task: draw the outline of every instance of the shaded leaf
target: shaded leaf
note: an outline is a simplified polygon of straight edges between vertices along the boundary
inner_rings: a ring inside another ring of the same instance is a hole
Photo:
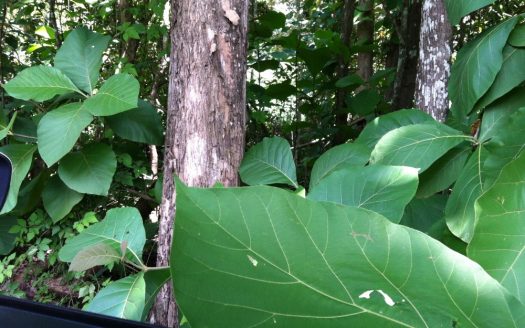
[[[13,216],[0,216],[0,255],[6,255],[14,249],[16,238],[19,234],[12,233],[8,233],[12,227],[17,225],[17,218]]]
[[[264,138],[263,141],[252,147],[245,155],[240,168],[240,176],[243,182],[249,185],[276,184],[278,183],[287,184],[297,188],[298,184],[296,180],[296,170],[290,146],[286,140],[280,137],[274,137],[272,138]]]
[[[114,132],[121,138],[132,141],[155,145],[162,145],[164,137],[163,136],[163,127],[161,117],[154,107],[149,103],[145,101],[139,100],[138,108],[114,115],[106,117],[106,121]]]
[[[145,304],[141,320],[144,321],[146,320],[152,307],[155,302],[157,294],[165,283],[168,282],[171,276],[170,269],[168,268],[154,268],[156,269],[146,271],[144,274],[144,278],[146,286],[145,297]]]
[[[467,243],[471,240],[475,224],[475,217],[474,206],[476,199],[483,193],[482,174],[483,164],[487,156],[487,152],[483,146],[480,146],[471,156],[461,173],[453,188],[446,207],[445,214],[447,225],[453,234]]]
[[[417,196],[420,197],[428,197],[433,195],[448,188],[457,180],[463,169],[468,158],[471,153],[471,147],[467,145],[463,146],[460,145],[450,151],[438,160],[424,172],[421,175],[419,179],[420,181]]]
[[[78,204],[82,200],[84,195],[68,188],[58,176],[54,176],[46,185],[43,191],[42,196],[44,207],[46,211],[52,219],[54,223],[58,222],[71,212],[74,206]]]
[[[60,177],[65,184],[71,189],[81,193],[107,196],[117,165],[116,157],[110,146],[103,144],[92,144],[87,146],[80,151],[71,153],[64,157],[61,161],[58,171]]]
[[[373,211],[382,215],[391,221],[397,223],[401,220],[405,207],[415,195],[418,183],[418,174],[416,169],[408,167],[397,167],[393,166],[371,165],[363,168],[359,167],[348,168],[337,171],[322,180],[312,189],[308,195],[309,199],[321,201],[327,201],[349,206],[360,207]]]
[[[516,47],[525,47],[525,24],[520,24],[515,28],[509,37],[508,43],[513,46]]]
[[[324,178],[335,171],[350,166],[364,166],[368,161],[370,154],[370,150],[364,145],[356,143],[348,143],[333,147],[321,155],[314,164],[310,178],[310,188],[311,188]]]
[[[400,223],[401,224],[420,231],[440,241],[443,236],[443,232],[447,227],[444,218],[445,208],[448,197],[444,195],[434,195],[434,196],[422,199],[414,199],[405,207],[405,211]]]
[[[378,141],[387,133],[393,130],[404,126],[427,122],[433,122],[435,121],[429,114],[417,109],[404,109],[380,116],[375,119],[371,122],[367,124],[355,142],[365,144],[372,150],[373,150]]]

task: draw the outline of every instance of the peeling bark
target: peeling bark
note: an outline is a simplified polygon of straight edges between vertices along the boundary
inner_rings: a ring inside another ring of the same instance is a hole
[[[170,81],[168,99],[166,145],[165,143],[163,194],[160,212],[157,265],[163,266],[168,264],[175,213],[175,187],[172,175],[176,174],[182,181],[191,186],[209,187],[220,181],[224,186],[234,186],[238,184],[238,170],[244,151],[244,143],[246,99],[246,71],[248,0],[203,0],[199,1],[185,0],[173,0],[171,4],[172,18],[170,69]],[[155,323],[171,327],[178,327],[177,309],[171,286],[165,286],[158,295],[155,311]]]
[[[444,121],[446,117],[449,106],[449,101],[447,88],[450,75],[451,45],[452,39],[452,28],[448,20],[446,9],[443,0],[425,0],[423,4],[420,38],[420,46],[417,78],[416,83],[415,103],[417,107],[426,112],[439,121]]]

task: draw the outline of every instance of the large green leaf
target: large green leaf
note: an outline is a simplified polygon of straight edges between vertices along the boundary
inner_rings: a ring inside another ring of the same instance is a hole
[[[243,182],[249,185],[278,184],[287,184],[297,188],[298,184],[296,180],[296,169],[290,146],[286,140],[280,137],[274,137],[270,138],[264,138],[264,140],[250,149],[245,155],[240,168],[240,176]]]
[[[3,86],[9,95],[15,98],[26,100],[45,101],[51,99],[56,95],[60,95],[79,91],[70,79],[59,70],[55,68],[46,66],[35,66],[22,70],[18,75]]]
[[[414,199],[405,207],[405,211],[400,223],[401,224],[414,229],[421,231],[438,240],[443,236],[443,232],[446,228],[444,217],[445,208],[448,197],[444,195],[438,194],[428,198],[418,199]]]
[[[84,27],[80,27],[70,32],[55,56],[54,62],[54,66],[62,71],[66,75],[81,89],[91,94],[99,78],[99,73],[102,63],[102,54],[106,49],[111,38],[108,36],[104,36],[90,31]]]
[[[479,137],[478,137],[481,142],[486,142],[501,131],[501,130],[506,129],[509,122],[510,117],[515,110],[522,107],[525,107],[525,97],[522,96],[525,92],[525,87],[518,87],[507,95],[495,102],[485,109],[480,130]]]
[[[490,141],[485,144],[488,154],[483,166],[483,182],[487,189],[497,178],[504,166],[519,156],[524,148],[525,142],[525,108],[521,108],[509,117],[508,122],[503,129],[499,130]]]
[[[85,271],[96,266],[105,265],[119,261],[121,258],[121,254],[111,246],[103,242],[98,244],[92,245],[83,249],[75,255],[69,267],[69,271],[73,271],[80,272]]]
[[[480,99],[475,108],[479,110],[484,108],[506,94],[519,85],[525,80],[525,70],[522,69],[525,65],[525,49],[517,48],[507,45],[503,51],[503,63],[501,68],[492,85],[485,95]]]
[[[430,167],[433,163],[450,150],[466,140],[472,139],[460,132],[445,125],[437,122],[429,122],[405,126],[391,131],[380,139],[372,152],[370,162],[374,164],[409,166],[420,169],[420,173]]]
[[[492,4],[496,0],[445,0],[445,3],[448,15],[449,22],[453,25],[459,24],[462,18],[472,12],[488,5]]]
[[[308,200],[283,190],[269,187],[195,189],[177,185],[177,212],[171,256],[173,284],[177,301],[192,327],[331,327],[439,327],[443,326],[478,327],[520,327],[525,325],[525,308],[477,264],[422,233],[390,222],[378,214],[364,209]]]
[[[464,117],[470,113],[476,103],[492,85],[503,63],[503,55],[502,50],[506,43],[508,36],[518,21],[516,16],[488,30],[476,39],[470,42],[462,48],[459,52],[451,70],[451,75],[448,87],[449,95],[453,105],[451,109],[455,116],[460,118]]]
[[[27,175],[31,166],[33,155],[37,146],[21,144],[10,144],[0,148],[0,152],[6,155],[11,160],[13,171],[12,173],[9,191],[5,204],[0,213],[1,214],[9,212],[14,209],[17,203],[19,191],[23,181]]]
[[[58,176],[53,176],[46,185],[42,193],[43,204],[46,211],[52,219],[54,223],[58,222],[71,212],[74,206],[78,204],[82,200],[84,195],[73,190],[67,187]]]
[[[447,225],[452,233],[464,241],[468,243],[472,238],[475,222],[475,218],[474,205],[476,200],[483,192],[482,176],[483,164],[487,156],[487,152],[483,146],[480,146],[471,156],[455,184],[446,206],[445,214]]]
[[[81,133],[92,121],[93,117],[88,111],[83,108],[81,103],[71,103],[60,107],[48,113],[39,121],[37,133],[38,137],[38,148],[41,156],[48,166],[50,166],[57,162],[72,149]]]
[[[106,117],[106,121],[114,132],[120,137],[129,140],[148,144],[159,145],[163,144],[163,127],[161,117],[150,103],[140,100],[139,99],[138,108],[111,116]]]
[[[27,180],[23,183],[18,196],[18,200],[16,205],[10,214],[17,216],[25,216],[31,213],[39,206],[41,206],[41,196],[45,186],[46,186],[49,179],[51,173],[49,169],[43,169],[36,177],[32,176],[30,181]]]
[[[476,203],[476,213],[478,220],[472,240],[468,247],[468,256],[483,266],[494,278],[499,281],[512,293],[523,302],[525,301],[525,258],[523,254],[525,247],[525,218],[523,214],[525,210],[525,154],[521,156],[506,166],[492,188],[480,197]]]
[[[450,151],[438,160],[421,175],[419,179],[420,181],[417,196],[423,198],[431,196],[450,187],[458,178],[461,173],[468,158],[472,151],[470,145],[460,145]]]
[[[310,188],[314,187],[317,184],[324,178],[335,171],[348,166],[363,166],[368,162],[370,154],[370,150],[364,145],[357,143],[346,143],[348,144],[339,145],[332,148],[327,151],[318,158],[314,164],[310,179]]]
[[[516,47],[525,47],[525,24],[521,23],[523,24],[518,24],[509,37],[508,43],[513,46]]]
[[[86,306],[85,310],[124,319],[140,321],[144,310],[146,293],[146,284],[144,280],[144,273],[141,272],[113,282],[99,291],[93,300]]]
[[[100,243],[104,243],[121,253],[121,243],[127,242],[127,257],[137,263],[141,263],[141,256],[144,246],[146,238],[142,219],[140,214],[136,208],[125,207],[123,208],[115,208],[108,211],[104,220],[91,226],[76,236],[67,240],[66,244],[59,250],[59,257],[61,261],[70,262],[74,259],[76,255],[82,251]]]
[[[84,108],[92,114],[96,116],[110,116],[138,107],[139,86],[139,82],[132,76],[128,74],[118,74],[109,78],[95,95],[87,99],[84,103]]]
[[[8,232],[13,226],[17,225],[17,218],[13,216],[0,216],[0,255],[6,255],[14,249],[16,238],[18,234],[10,233]]]
[[[146,290],[145,294],[146,298],[145,300],[145,304],[142,316],[142,321],[146,320],[149,314],[151,308],[155,302],[157,293],[159,292],[161,288],[170,278],[170,268],[155,268],[149,270],[144,273],[144,278],[146,286]]]
[[[62,159],[58,171],[59,175],[62,180],[69,188],[81,193],[107,196],[117,166],[117,162],[115,154],[109,145],[101,144],[92,144],[87,146],[80,151],[69,154]]]
[[[378,141],[387,133],[393,130],[404,126],[427,122],[432,122],[436,121],[428,114],[418,109],[403,109],[395,112],[380,116],[373,120],[372,122],[368,123],[359,136],[356,142],[365,144],[372,150],[373,150]]]
[[[418,173],[416,169],[408,167],[404,167],[373,165],[374,166],[348,168],[337,171],[322,180],[312,189],[308,195],[309,199],[321,201],[327,201],[345,205],[365,208],[381,214],[393,222],[398,223],[401,219],[405,207],[415,195],[418,184]]]

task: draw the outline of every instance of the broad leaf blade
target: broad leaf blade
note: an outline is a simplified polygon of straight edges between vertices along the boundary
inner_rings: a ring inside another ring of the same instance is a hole
[[[117,165],[116,157],[112,149],[108,145],[102,144],[92,144],[87,146],[79,152],[70,153],[62,159],[58,171],[59,175],[62,180],[69,188],[81,193],[107,196]]]
[[[69,33],[56,55],[54,61],[55,67],[59,69],[66,75],[81,89],[91,94],[99,78],[99,73],[102,63],[102,54],[106,49],[110,40],[110,36],[104,36],[90,31],[84,27],[79,27]]]
[[[503,63],[503,56],[502,52],[510,33],[518,21],[516,16],[496,26],[485,32],[476,39],[470,42],[460,50],[454,63],[451,69],[451,76],[448,87],[450,98],[453,105],[451,110],[458,119],[467,116],[471,111],[476,103],[492,85]]]
[[[69,271],[73,271],[80,272],[85,271],[99,265],[106,265],[115,262],[119,261],[121,257],[115,249],[109,245],[104,243],[99,243],[85,248],[76,254],[71,262],[69,267]]]
[[[476,203],[476,213],[478,220],[472,240],[468,247],[468,255],[487,270],[491,275],[499,281],[512,293],[523,302],[525,298],[525,259],[522,255],[525,249],[525,227],[523,214],[525,210],[525,154],[506,166],[492,188],[480,197]]]
[[[81,103],[72,103],[60,107],[48,113],[40,120],[37,131],[38,139],[38,148],[41,156],[48,166],[51,166],[57,162],[72,149],[81,133],[93,120],[93,116],[83,108]]]
[[[480,100],[476,105],[476,109],[484,109],[485,107],[506,94],[519,85],[525,80],[525,70],[522,69],[525,65],[525,49],[516,48],[506,45],[503,51],[503,60],[502,67],[492,85],[485,95]]]
[[[435,121],[429,114],[417,109],[404,109],[378,117],[368,124],[361,133],[356,141],[358,143],[366,144],[372,151],[377,143],[384,135],[393,130],[404,126],[428,122],[433,122]]]
[[[17,236],[19,234],[11,233],[9,232],[12,227],[17,225],[17,218],[13,216],[0,216],[0,255],[6,255],[13,250]]]
[[[433,163],[450,150],[464,141],[471,139],[460,132],[438,122],[430,122],[405,126],[391,131],[384,135],[376,145],[371,155],[370,163],[375,164],[409,166],[420,169],[420,173],[430,167]]]
[[[362,168],[358,167],[349,168],[337,171],[322,180],[312,189],[308,195],[309,199],[321,201],[327,201],[345,205],[365,208],[373,211],[379,213],[393,222],[398,223],[401,219],[405,207],[415,195],[418,183],[418,173],[416,169],[408,167],[402,167],[374,165]]]
[[[502,130],[506,129],[512,114],[517,108],[525,107],[525,97],[522,96],[525,92],[525,87],[518,87],[506,96],[498,100],[485,109],[480,129],[479,140],[482,142],[486,142]]]
[[[445,3],[448,15],[449,22],[453,25],[459,24],[462,18],[470,13],[488,5],[492,4],[496,0],[445,0]]]
[[[468,145],[464,146],[461,145],[449,151],[449,152],[439,159],[420,176],[420,181],[417,196],[422,198],[431,196],[450,187],[458,178],[461,173],[468,158],[472,151]]]
[[[132,76],[128,74],[118,74],[109,78],[95,95],[87,99],[84,103],[84,108],[92,114],[96,116],[110,116],[138,107],[139,86],[139,82]]]
[[[298,184],[296,180],[296,170],[295,165],[290,147],[287,141],[280,137],[274,137],[272,138],[264,138],[264,140],[250,149],[246,154],[240,168],[240,176],[243,182],[249,185],[278,184],[287,184],[297,188]]]
[[[445,214],[447,225],[452,233],[459,238],[468,243],[472,237],[476,221],[475,217],[474,206],[476,199],[483,193],[482,174],[483,166],[487,155],[487,151],[483,146],[479,146],[477,150],[472,154],[455,184],[446,206]]]
[[[138,108],[111,116],[106,117],[106,121],[114,132],[121,138],[137,142],[156,145],[161,145],[163,141],[163,127],[161,117],[150,103],[140,100],[139,102]]]
[[[316,161],[313,167],[310,179],[310,188],[314,187],[317,184],[324,178],[334,172],[348,166],[364,166],[368,161],[370,154],[370,150],[364,145],[356,143],[345,144],[336,146],[323,153]]]
[[[104,220],[89,227],[78,235],[68,240],[64,246],[60,249],[59,256],[60,260],[66,262],[71,262],[79,252],[85,249],[101,243],[105,243],[113,248],[118,252],[121,244],[125,241],[127,242],[127,252],[131,259],[139,263],[145,242],[146,238],[143,223],[140,214],[136,208],[125,207],[123,208],[117,208],[109,210]]]
[[[525,324],[523,316],[524,307],[478,265],[422,233],[391,223],[379,215],[363,209],[307,200],[280,189],[267,187],[204,189],[194,189],[177,185],[177,216],[171,256],[173,284],[178,304],[193,327],[245,327],[270,325],[274,327],[370,327],[393,326],[428,327],[451,326],[516,327]]]
[[[0,152],[6,155],[11,161],[13,169],[9,191],[5,204],[0,213],[1,214],[7,213],[14,209],[17,203],[19,191],[23,181],[27,175],[31,166],[33,155],[37,146],[21,144],[11,144],[0,148]]]
[[[145,297],[146,295],[144,310],[142,316],[142,321],[146,320],[152,307],[155,302],[157,294],[165,283],[168,282],[171,276],[170,269],[168,268],[155,268],[144,273],[144,278],[146,286]]]
[[[55,96],[79,91],[70,79],[59,70],[55,68],[46,66],[34,66],[24,70],[17,74],[17,76],[4,85],[4,88],[10,96],[24,100],[34,100],[39,102],[49,100]]]
[[[144,279],[144,272],[139,273],[111,283],[99,291],[93,300],[87,305],[86,310],[88,311],[120,318],[139,321],[141,320],[144,309],[146,293],[146,285]]]
[[[421,231],[434,238],[440,240],[443,235],[443,231],[446,229],[446,224],[444,220],[444,213],[447,200],[447,196],[438,194],[428,198],[420,199],[414,199],[406,206],[405,211],[400,223],[401,224],[414,229]]]
[[[46,211],[52,219],[54,223],[58,222],[71,212],[74,206],[78,204],[82,200],[84,195],[69,188],[64,184],[58,176],[54,176],[46,185],[42,193],[43,204]]]

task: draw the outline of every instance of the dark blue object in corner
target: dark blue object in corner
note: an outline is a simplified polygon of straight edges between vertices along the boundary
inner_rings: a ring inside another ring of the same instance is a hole
[[[10,159],[4,154],[0,152],[0,210],[2,209],[6,201],[9,190],[12,172],[12,164]]]

